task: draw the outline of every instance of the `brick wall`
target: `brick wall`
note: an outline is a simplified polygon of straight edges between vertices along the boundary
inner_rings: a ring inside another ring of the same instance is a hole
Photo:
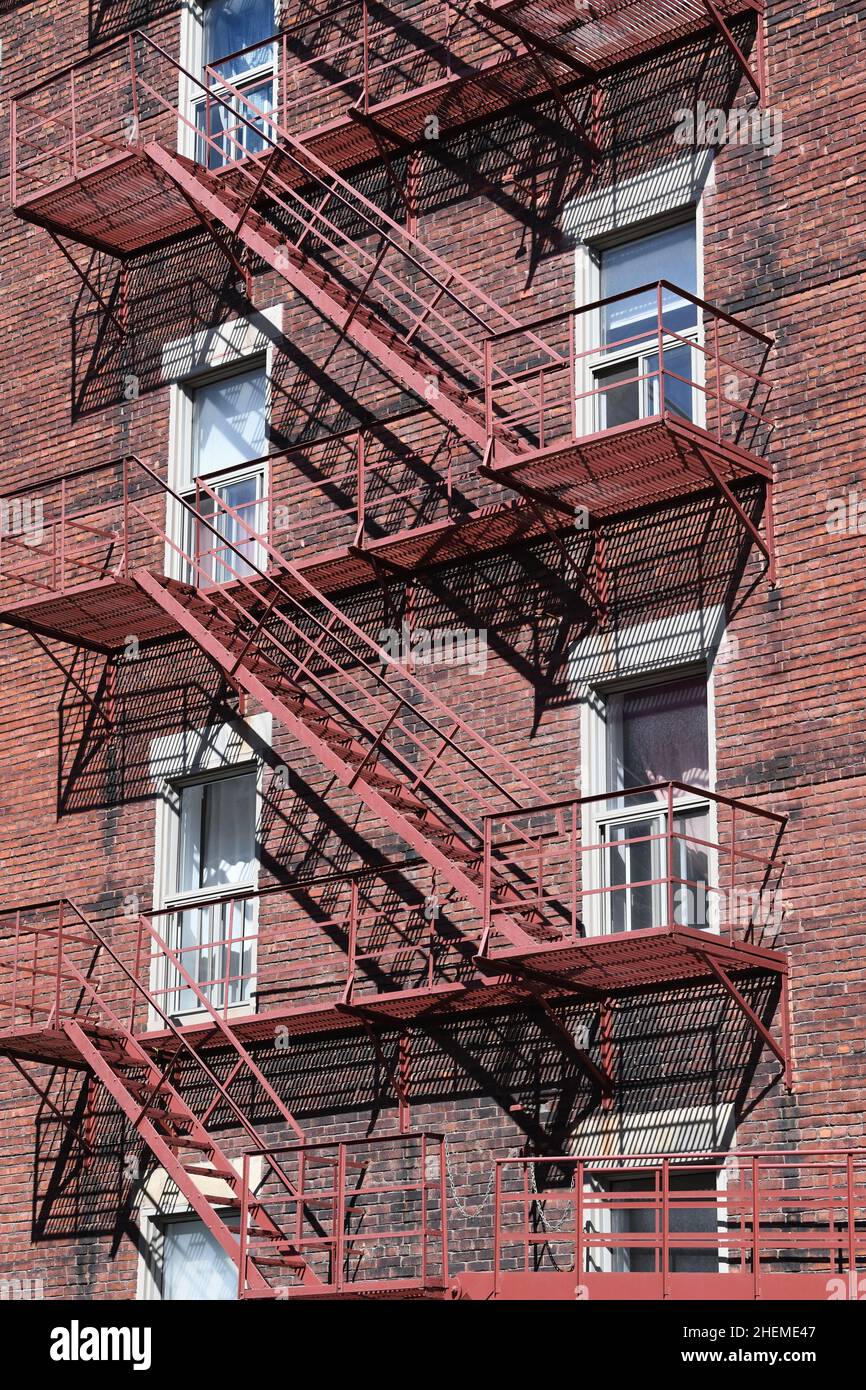
[[[710,985],[618,1002],[611,1026],[621,1114],[730,1103],[741,1116],[741,1145],[862,1141],[865,917],[859,905],[866,772],[860,707],[862,536],[828,534],[826,502],[861,487],[863,363],[856,350],[861,322],[862,205],[856,148],[866,96],[853,88],[851,53],[861,21],[857,6],[769,3],[769,104],[783,112],[783,145],[773,158],[745,145],[722,150],[704,199],[705,297],[771,335],[779,586],[772,595],[724,510],[696,500],[605,528],[615,622],[622,624],[725,600],[735,641],[715,678],[718,787],[789,813],[787,911],[778,943],[790,954],[796,1091],[789,1096],[736,1010]],[[195,729],[226,704],[216,673],[186,642],[172,641],[117,669],[116,723],[104,722],[105,662],[6,630],[0,654],[6,703],[0,734],[1,906],[66,893],[123,940],[122,899],[152,896],[156,791],[149,766],[151,740],[172,730]],[[166,343],[245,309],[206,237],[141,257],[129,274],[131,340],[124,347],[45,233],[14,218],[6,201],[0,214],[4,362],[0,486],[7,488],[135,451],[165,468],[169,394],[162,367]],[[450,137],[421,154],[417,234],[518,317],[566,309],[574,300],[574,262],[561,211],[569,199],[668,159],[673,112],[698,88],[709,104],[737,98],[727,57],[697,42],[606,85],[602,116],[607,157],[593,174],[564,131],[553,102]],[[573,593],[555,544],[542,541],[416,577],[340,597],[345,610],[372,635],[411,609],[418,624],[487,628],[491,654],[483,677],[440,669],[424,676],[469,722],[554,795],[571,794],[580,757],[579,716],[564,666],[571,643],[593,629],[593,611]],[[110,1100],[76,1074],[29,1067],[44,1099],[4,1062],[0,1138],[0,1266],[44,1280],[48,1296],[119,1298],[134,1295],[137,1258],[133,1192],[123,1160],[136,1147]],[[598,1121],[597,1096],[530,1007],[413,1029],[413,1124],[447,1131],[461,1210],[454,1213],[454,1268],[484,1267],[490,1250],[489,1163],[529,1141],[536,1150],[572,1145]],[[282,337],[275,363],[273,436],[276,446],[302,445],[305,476],[327,479],[335,458],[318,437],[404,411],[408,398],[261,266],[253,279],[256,308],[283,303]],[[395,855],[402,847],[348,794],[336,792],[318,762],[275,728],[272,761],[290,766],[288,787],[265,771],[264,884]],[[263,1046],[256,1057],[313,1140],[396,1127],[396,1098],[370,1040],[362,1033],[295,1041],[285,1053]],[[87,5],[35,2],[2,16],[4,97],[139,21],[116,12],[95,36]],[[310,892],[263,906],[258,986],[272,998],[314,996],[336,971],[310,923]],[[329,515],[315,497],[297,507],[290,544],[345,541],[345,519]],[[143,22],[174,51],[179,17],[172,6],[153,5]],[[356,176],[366,195],[400,213],[381,169]],[[411,445],[442,436],[439,424],[425,416],[394,431]],[[118,267],[94,252],[90,267],[107,297],[118,295]],[[462,477],[475,505],[494,497],[473,478],[471,451],[464,452]],[[56,1114],[88,1127],[92,1151],[85,1157]],[[260,1115],[263,1137],[284,1143],[285,1129]],[[766,982],[753,982],[751,999],[770,1016]],[[141,384],[137,400],[123,399],[128,373]],[[283,464],[288,496],[297,474]]]

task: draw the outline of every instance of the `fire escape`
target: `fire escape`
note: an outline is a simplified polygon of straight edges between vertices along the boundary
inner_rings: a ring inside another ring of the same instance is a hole
[[[339,921],[348,944],[343,972],[327,996],[245,1015],[228,1009],[230,975],[198,978],[158,912],[106,933],[69,902],[20,907],[3,915],[2,963],[11,980],[0,1045],[8,1057],[84,1070],[102,1082],[138,1135],[238,1267],[240,1296],[342,1296],[443,1296],[449,1284],[443,1137],[409,1132],[375,1145],[311,1146],[248,1050],[281,1027],[290,1035],[364,1029],[372,1037],[430,1017],[524,1002],[540,1009],[608,1105],[616,1083],[607,1033],[611,998],[640,988],[716,981],[788,1075],[787,971],[762,902],[739,931],[709,932],[686,913],[688,837],[674,820],[675,783],[640,789],[664,809],[654,926],[618,935],[604,917],[614,886],[597,882],[600,847],[585,827],[589,798],[553,799],[398,660],[388,656],[333,600],[338,591],[535,536],[561,537],[580,506],[599,519],[715,487],[772,568],[771,501],[763,535],[740,499],[740,483],[773,484],[759,448],[768,424],[761,396],[769,341],[734,317],[663,282],[634,289],[656,303],[657,385],[654,413],[630,424],[594,429],[574,391],[602,303],[523,324],[371,200],[343,177],[355,165],[412,148],[432,117],[444,131],[552,93],[579,143],[592,153],[597,133],[576,119],[573,97],[586,90],[597,113],[601,79],[670,43],[715,30],[760,93],[763,50],[754,73],[729,24],[757,7],[748,0],[539,7],[529,0],[476,5],[472,21],[434,5],[422,69],[400,66],[406,39],[393,16],[382,49],[383,6],[363,13],[354,71],[318,90],[316,61],[297,57],[303,36],[291,28],[276,38],[277,102],[267,112],[217,67],[194,76],[144,32],[54,77],[12,103],[12,199],[18,216],[45,229],[86,281],[68,241],[129,263],[135,256],[205,229],[251,292],[250,260],[266,264],[324,320],[419,402],[417,415],[434,422],[449,462],[430,464],[447,499],[456,455],[476,491],[468,509],[389,529],[376,513],[377,486],[400,462],[377,427],[340,439],[353,492],[344,541],[331,548],[280,549],[269,521],[294,454],[274,455],[270,494],[249,511],[232,509],[202,477],[193,501],[175,494],[152,463],[131,455],[44,484],[44,541],[34,548],[4,537],[2,622],[44,638],[115,657],[132,631],[144,642],[185,633],[240,696],[260,704],[406,847],[418,899],[406,911],[420,932],[407,939],[383,871],[374,885],[349,875]],[[749,803],[702,792],[713,808],[717,893],[770,885],[778,873],[783,817]],[[707,399],[703,424],[684,418],[665,398],[676,373],[664,361],[680,341],[666,314],[670,294],[690,300],[702,324],[701,366],[690,385]],[[264,1149],[236,1090],[261,1093],[298,1140],[290,1150]],[[780,1041],[749,1003],[741,979],[758,971],[775,978],[782,996]],[[346,1272],[374,1236],[380,1248],[401,1248],[401,1275],[349,1282]],[[556,1005],[576,997],[598,1008],[597,1035],[577,1038],[563,1024]],[[252,1144],[241,1171],[207,1125],[232,1119]],[[402,1032],[395,1086],[408,1113],[411,1063]],[[382,1217],[373,1234],[358,1235],[350,1220],[358,1200]],[[209,1098],[192,1111],[180,1078],[195,1069]],[[226,962],[243,931],[230,909],[218,945]],[[177,990],[195,994],[200,1021],[176,1022]],[[728,400],[721,382],[734,367],[747,380],[745,399]],[[197,94],[196,116],[177,106],[179,77]],[[397,1191],[412,1217],[399,1231],[388,1224]],[[118,335],[126,333],[126,311],[102,304]],[[211,1063],[215,1048],[232,1059],[227,1072]]]

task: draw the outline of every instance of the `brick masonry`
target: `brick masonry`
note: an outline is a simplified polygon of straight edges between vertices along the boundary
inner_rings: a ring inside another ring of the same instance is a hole
[[[863,536],[829,533],[827,501],[862,488],[863,388],[863,195],[858,173],[866,92],[856,78],[863,37],[860,5],[770,3],[768,7],[769,105],[782,111],[785,136],[775,157],[745,145],[722,149],[704,197],[704,296],[771,335],[779,587],[770,595],[753,552],[744,559],[727,514],[693,501],[607,530],[619,623],[725,599],[734,643],[715,675],[718,787],[788,812],[786,916],[778,941],[791,957],[795,1092],[789,1096],[731,1007],[710,986],[619,1003],[613,1020],[619,1109],[632,1115],[728,1101],[736,1107],[740,1145],[862,1143],[866,921],[861,906],[866,760],[861,711]],[[7,630],[0,651],[6,708],[0,729],[3,906],[66,893],[101,923],[114,921],[126,894],[152,895],[155,810],[148,751],[155,736],[201,726],[225,697],[214,671],[185,641],[160,646],[117,672],[117,722],[104,727],[105,663]],[[166,466],[169,392],[161,368],[164,344],[244,310],[206,238],[140,258],[129,275],[132,346],[122,351],[95,304],[43,232],[14,218],[5,199],[0,217],[4,361],[0,485],[7,488],[133,451]],[[697,43],[606,86],[602,125],[608,157],[593,175],[565,136],[553,105],[500,118],[422,152],[418,234],[519,317],[566,308],[574,301],[574,258],[561,213],[568,200],[669,158],[672,114],[694,86],[706,49]],[[343,607],[373,635],[411,604],[419,624],[488,628],[491,652],[483,678],[435,671],[428,682],[553,795],[569,794],[580,758],[578,710],[566,680],[565,655],[593,620],[580,600],[563,605],[558,551],[542,542],[418,577],[411,596],[397,583],[344,596]],[[135,1295],[136,1213],[122,1158],[135,1145],[110,1101],[76,1075],[30,1067],[44,1100],[5,1062],[0,1077],[0,1271],[43,1279],[48,1297],[121,1298]],[[487,1189],[492,1160],[524,1145],[562,1147],[591,1126],[597,1098],[530,1008],[414,1030],[412,1124],[446,1130],[462,1212],[454,1214],[454,1267],[483,1269],[490,1253],[489,1205],[473,1219]],[[275,363],[273,437],[278,448],[404,410],[407,398],[272,275],[260,269],[253,279],[256,308],[283,303],[283,335]],[[395,853],[399,847],[349,795],[335,795],[324,770],[277,728],[270,760],[292,769],[288,788],[265,772],[264,882]],[[365,1034],[296,1041],[284,1056],[264,1048],[260,1061],[312,1138],[395,1128],[396,1100]],[[94,7],[37,0],[2,14],[4,137],[10,95],[138,20],[112,5],[111,32],[89,33]],[[331,967],[317,949],[302,896],[291,923],[263,911],[259,986],[279,992],[290,956],[317,962],[304,981],[314,991]],[[724,56],[715,52],[701,90],[709,104],[737,92]],[[145,21],[154,37],[176,50],[179,18],[173,5],[152,4]],[[54,1113],[83,1124],[88,1111],[95,1156],[83,1160]],[[381,170],[358,174],[359,187],[400,214]],[[91,265],[106,294],[117,293],[117,266],[95,253]],[[142,384],[138,400],[122,398],[128,372]],[[259,1120],[266,1138],[286,1139],[265,1113]],[[769,1008],[764,985],[755,984],[755,1005]],[[309,534],[329,520],[311,514]]]

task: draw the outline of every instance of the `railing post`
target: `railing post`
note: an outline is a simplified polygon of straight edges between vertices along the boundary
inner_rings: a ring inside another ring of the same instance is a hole
[[[59,1028],[61,1012],[61,980],[63,952],[64,905],[62,899],[58,906],[58,919],[56,967],[54,1010],[54,1026]]]
[[[716,427],[717,439],[722,440],[722,393],[719,348],[719,320],[715,316],[713,320],[714,338],[714,358],[716,393],[716,410],[717,416]]]
[[[427,1272],[428,1213],[427,1153],[427,1134],[422,1132],[421,1139],[421,1261],[421,1279],[422,1287],[426,1286]]]
[[[485,407],[485,428],[488,441],[492,441],[493,429],[492,375],[492,345],[490,337],[486,337],[484,341],[484,385]]]
[[[363,109],[366,114],[369,110],[369,15],[368,0],[363,0],[362,11],[363,72]]]
[[[734,916],[737,909],[736,884],[737,856],[736,827],[737,806],[733,804],[731,811],[731,892],[728,910],[729,941],[733,944],[734,938]]]
[[[336,1212],[335,1231],[336,1246],[335,1255],[336,1262],[335,1277],[335,1287],[337,1291],[342,1291],[344,1283],[345,1233],[344,1229],[346,1213],[345,1192],[346,1160],[346,1150],[344,1142],[338,1145],[335,1214]]]
[[[280,97],[281,125],[286,129],[288,118],[288,101],[287,97],[288,85],[287,32],[283,30],[281,36],[280,83]]]
[[[673,832],[673,784],[669,782],[667,788],[667,812],[666,845],[667,911],[667,923],[668,929],[672,929],[674,925],[674,895],[673,872],[674,839]]]
[[[137,81],[137,72],[135,56],[134,33],[130,33],[129,39],[130,86],[133,118],[133,137],[138,143],[141,135]]]
[[[568,326],[568,390],[570,407],[571,437],[576,440],[578,434],[577,421],[577,387],[576,364],[576,312],[572,310],[569,314]]]
[[[482,907],[482,933],[480,953],[485,953],[489,948],[489,944],[492,928],[492,907],[491,900],[492,878],[492,822],[489,816],[485,816],[483,823]]]
[[[445,1138],[440,1138],[439,1143],[439,1156],[438,1160],[440,1203],[441,1237],[441,1258],[443,1282],[447,1281],[449,1277],[448,1219],[447,1214],[447,1179]]]
[[[849,1288],[849,1299],[857,1299],[857,1278],[856,1223],[855,1199],[854,1164],[854,1153],[849,1150],[846,1156],[847,1221],[848,1268]],[[828,1181],[828,1187],[832,1186]]]
[[[575,1271],[578,1283],[581,1282],[584,1272],[585,1257],[584,1226],[584,1195],[583,1191],[584,1179],[584,1166],[582,1160],[577,1160],[575,1175],[575,1214],[576,1228],[575,1251]]]
[[[76,178],[78,173],[77,152],[76,107],[75,68],[70,71],[70,154],[72,177]]]
[[[246,1274],[248,1242],[249,1196],[250,1154],[244,1152],[243,1158],[238,1261],[238,1299],[243,1299],[246,1286]]]
[[[661,1210],[660,1214],[662,1243],[661,1248],[663,1298],[667,1299],[670,1295],[669,1282],[669,1267],[670,1263],[669,1240],[669,1159],[665,1157],[662,1161],[662,1169]]]
[[[657,283],[658,346],[659,415],[664,416],[665,410],[664,348],[663,339],[664,334],[663,323],[663,289],[662,282]]]
[[[753,1285],[753,1297],[756,1301],[759,1297],[760,1283],[760,1234],[759,1163],[757,1155],[753,1155],[751,1164],[752,1178],[752,1263]]]
[[[124,456],[122,467],[123,511],[123,549],[122,576],[126,577],[129,572],[129,483],[128,456]]]
[[[365,435],[363,430],[359,429],[357,436],[356,464],[357,468],[357,521],[356,544],[363,548],[364,539],[366,528],[366,454]]]
[[[61,480],[60,513],[60,579],[59,590],[63,590],[65,586],[65,557],[66,535],[66,480],[65,475]]]
[[[498,1297],[500,1291],[501,1277],[501,1253],[502,1197],[502,1165],[494,1159],[494,1197],[493,1214],[494,1228],[493,1251],[493,1287],[494,1297]]]

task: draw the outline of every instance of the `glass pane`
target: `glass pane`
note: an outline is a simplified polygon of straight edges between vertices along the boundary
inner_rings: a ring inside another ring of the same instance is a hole
[[[249,882],[252,876],[255,846],[255,773],[251,772],[184,787],[181,792],[180,815],[180,842],[178,858],[178,891],[185,892]]]
[[[194,397],[194,474],[205,475],[264,456],[266,448],[267,426],[267,391],[265,368],[227,377],[198,387]]]
[[[601,297],[606,298],[664,279],[695,295],[697,282],[695,223],[691,221],[603,250],[601,254]],[[657,332],[658,307],[656,291],[652,289],[638,295],[632,295],[604,308],[602,312],[604,341],[609,344],[628,339],[636,341]],[[663,320],[666,325],[678,331],[697,324],[697,306],[668,290],[664,290],[662,306]]]
[[[249,882],[252,876],[255,832],[255,773],[222,778],[206,784],[201,887],[212,888]]]
[[[201,1221],[192,1219],[165,1223],[164,1231],[164,1255],[162,1296],[163,1300],[187,1300],[210,1301],[235,1299],[237,1294],[237,1273],[234,1263]],[[232,1223],[230,1215],[227,1222]]]
[[[272,59],[270,45],[254,47],[274,34],[276,26],[273,0],[210,0],[205,11],[205,60],[207,64],[216,65],[220,76],[226,81],[261,67]]]
[[[677,812],[674,817],[674,878],[682,881],[674,884],[674,919],[677,924],[701,928],[710,925],[710,911],[713,897],[708,893],[709,881],[709,812],[702,809],[692,812]],[[698,844],[688,843],[693,840],[704,842]]]
[[[664,410],[687,420],[693,420],[693,388],[690,383],[694,380],[694,350],[684,345],[669,347],[663,344],[664,364]],[[658,372],[659,368],[658,353],[651,353],[643,359],[643,371],[650,377],[647,383],[649,414],[659,414],[661,409]]]
[[[654,1273],[660,1270],[660,1192],[654,1177],[635,1174],[627,1178],[606,1180],[605,1186],[613,1196],[619,1191],[623,1193],[622,1205],[612,1204],[609,1210],[610,1231],[619,1235],[631,1234],[657,1238],[643,1245],[631,1247],[624,1243],[611,1248],[610,1268],[614,1272]],[[667,1224],[669,1233],[716,1233],[718,1229],[718,1211],[712,1174],[705,1173],[700,1175],[676,1174],[671,1175],[669,1192],[673,1195],[696,1191],[696,1206],[680,1205],[676,1197],[671,1201]],[[668,1254],[670,1272],[717,1272],[719,1265],[717,1247],[676,1249],[672,1240]],[[652,1204],[642,1207],[636,1195],[643,1191],[653,1195]]]
[[[598,429],[604,429],[638,420],[641,416],[641,384],[638,379],[641,371],[637,358],[615,366],[596,371],[593,389],[599,393],[595,398],[598,403]]]
[[[619,791],[661,781],[676,780],[703,789],[709,788],[709,757],[706,684],[703,678],[694,678],[613,695],[608,700],[609,725],[610,785]],[[626,804],[636,804],[636,798],[628,798]]]
[[[658,887],[651,882],[660,876],[658,870],[660,841],[651,837],[659,835],[662,829],[660,819],[656,817],[605,826],[604,836],[609,845],[604,852],[607,859],[606,885],[614,890],[604,896],[609,900],[607,930],[613,933],[649,928],[658,924],[654,906],[658,901]]]

